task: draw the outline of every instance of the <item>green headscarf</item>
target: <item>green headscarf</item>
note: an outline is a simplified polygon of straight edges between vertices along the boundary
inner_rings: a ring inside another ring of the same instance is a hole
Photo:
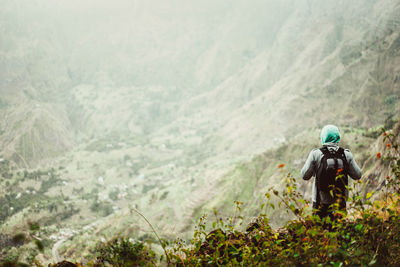
[[[338,143],[340,140],[340,134],[339,130],[336,126],[332,125],[327,125],[322,128],[320,136],[322,145],[323,144],[328,143]]]

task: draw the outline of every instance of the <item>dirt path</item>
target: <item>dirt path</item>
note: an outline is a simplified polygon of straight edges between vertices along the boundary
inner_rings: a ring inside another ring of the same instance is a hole
[[[61,261],[60,257],[59,256],[58,249],[62,244],[62,243],[66,241],[67,239],[64,238],[60,240],[55,243],[52,249],[52,255],[55,263],[57,263]]]

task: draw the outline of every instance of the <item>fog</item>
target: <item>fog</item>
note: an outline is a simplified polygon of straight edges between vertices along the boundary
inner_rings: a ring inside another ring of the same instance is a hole
[[[27,106],[46,104],[45,109],[55,117],[45,118],[40,115],[42,121],[51,120],[46,126],[59,144],[42,149],[41,144],[26,155],[24,146],[20,148],[22,155],[14,156],[29,162],[38,149],[40,157],[34,157],[32,167],[46,158],[47,151],[69,151],[77,143],[116,132],[121,136],[134,132],[147,135],[169,125],[177,118],[203,112],[186,103],[204,95],[233,77],[254,59],[274,45],[277,33],[288,16],[301,6],[298,2],[293,6],[291,1],[254,1],[250,6],[244,1],[191,1],[117,1],[112,4],[108,1],[16,1],[4,3],[1,15],[2,84],[0,88],[3,93],[5,104],[19,102],[25,99],[31,103]],[[194,130],[213,131],[220,123],[225,124],[227,119],[213,123],[212,118],[203,123],[211,125],[193,126]],[[232,98],[240,101],[242,105],[255,96],[242,94]],[[221,103],[201,103],[205,111],[215,108]],[[3,145],[14,151],[20,140],[16,140],[12,145],[8,142]],[[269,80],[278,80],[279,71],[271,71]],[[58,126],[54,126],[54,120],[63,122]],[[195,124],[197,119],[189,118]],[[43,139],[32,142],[45,142]],[[249,90],[244,88],[238,92]]]
[[[360,132],[375,128],[399,113],[398,57],[400,14],[399,1],[389,0],[322,1],[318,0],[147,0],[68,0],[1,0],[0,21],[0,177],[1,232],[7,234],[27,226],[24,217],[42,225],[50,245],[43,254],[43,262],[55,261],[51,249],[64,243],[66,252],[69,248],[75,259],[88,259],[88,250],[94,246],[100,236],[109,239],[120,233],[146,239],[146,228],[132,208],[143,211],[165,238],[188,238],[197,219],[214,208],[226,216],[233,210],[233,200],[247,201],[246,216],[257,214],[267,186],[281,186],[282,171],[276,169],[277,164],[284,162],[288,170],[297,175],[305,156],[312,147],[319,145],[318,132],[324,124],[335,123],[348,135],[346,143],[350,147],[367,149],[367,145],[356,143],[372,141],[352,136],[354,129]],[[289,218],[275,213],[272,223],[277,227]],[[300,188],[305,195],[310,194],[310,188],[305,185]]]
[[[54,77],[57,87],[69,86],[60,82],[61,78],[72,83],[99,83],[103,78],[116,85],[128,85],[145,86],[150,84],[183,88],[190,92],[197,90],[206,90],[216,85],[229,75],[244,65],[247,60],[271,44],[280,22],[290,11],[281,8],[288,5],[284,2],[256,1],[250,7],[243,1],[234,2],[226,1],[203,1],[199,3],[187,1],[117,1],[112,4],[108,1],[17,1],[3,5],[3,50],[13,50],[19,48],[19,52],[28,55],[35,66],[31,71],[44,72],[52,67],[60,72]],[[215,59],[211,62],[204,62],[200,58],[210,49],[215,49]],[[204,77],[204,71],[211,75]]]

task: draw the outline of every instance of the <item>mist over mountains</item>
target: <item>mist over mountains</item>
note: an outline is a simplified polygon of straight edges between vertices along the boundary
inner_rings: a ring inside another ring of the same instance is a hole
[[[398,48],[396,1],[375,2],[371,1],[313,3],[309,1],[255,1],[250,5],[242,1],[233,4],[223,1],[213,4],[205,2],[195,4],[178,1],[164,3],[120,1],[111,8],[106,2],[58,3],[47,1],[5,3],[2,16],[2,104],[8,127],[17,128],[17,133],[5,129],[1,145],[20,166],[25,161],[30,167],[42,160],[70,150],[85,137],[102,136],[116,131],[123,137],[133,133],[144,135],[171,130],[175,127],[190,128],[189,123],[197,130],[205,131],[204,136],[221,137],[225,148],[216,148],[221,154],[227,146],[229,152],[248,153],[261,152],[270,146],[272,138],[282,139],[300,119],[306,119],[309,128],[338,117],[338,105],[344,106],[339,115],[340,122],[372,127],[384,119],[388,115],[372,109],[393,98],[397,102],[396,52]],[[376,83],[389,90],[383,90],[378,98],[374,98]],[[328,97],[338,100],[328,106]],[[37,116],[40,122],[28,127]],[[249,150],[248,138],[252,140]]]
[[[400,109],[400,2],[392,0],[319,1],[315,0],[195,1],[109,1],[3,1],[0,13],[0,154],[3,163],[0,195],[8,206],[19,193],[24,197],[26,190],[40,192],[44,198],[31,198],[49,211],[33,217],[50,228],[56,242],[60,238],[58,228],[80,229],[95,222],[94,231],[105,236],[132,231],[139,237],[144,235],[137,227],[141,223],[128,209],[129,204],[147,212],[149,218],[156,221],[163,234],[170,237],[188,232],[203,210],[208,211],[215,207],[224,212],[237,199],[249,202],[249,215],[257,211],[258,200],[267,185],[279,185],[280,172],[276,170],[276,163],[284,161],[292,172],[297,172],[311,147],[318,146],[318,129],[329,122],[338,125],[343,131],[345,144],[358,151],[355,158],[370,169],[367,152],[376,141],[369,133],[386,122],[397,120]],[[21,216],[33,216],[29,206],[14,202],[13,212],[5,212],[3,232],[21,227]],[[70,241],[67,249],[85,252],[86,239]],[[48,251],[43,257],[48,261],[50,256]],[[309,193],[309,188],[305,185],[303,191]]]

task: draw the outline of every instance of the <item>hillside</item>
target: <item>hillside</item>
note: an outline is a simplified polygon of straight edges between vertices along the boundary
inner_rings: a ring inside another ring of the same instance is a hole
[[[153,0],[145,3],[120,0],[111,9],[106,1],[72,1],[62,4],[43,0],[25,1],[5,2],[0,13],[0,76],[0,169],[1,233],[8,234],[26,230],[28,221],[39,223],[46,249],[38,256],[45,263],[53,261],[52,249],[57,243],[59,255],[77,260],[90,258],[91,250],[100,239],[109,240],[119,235],[156,243],[144,222],[131,208],[141,210],[165,239],[174,240],[177,236],[188,240],[199,217],[216,209],[222,217],[232,215],[235,200],[244,202],[244,214],[247,219],[257,215],[266,191],[270,186],[283,187],[282,179],[288,171],[296,177],[309,151],[318,145],[319,130],[324,124],[333,123],[341,127],[343,146],[352,149],[364,173],[363,179],[372,181],[364,190],[378,190],[386,174],[383,167],[374,161],[376,152],[380,151],[379,128],[384,125],[390,130],[399,119],[400,105],[400,2],[392,0],[376,1],[256,1],[252,2],[204,1],[197,3],[175,0],[168,4]],[[270,223],[275,229],[292,217],[270,210]],[[301,183],[299,189],[306,199],[310,193],[310,183]],[[31,246],[21,259],[34,250]]]
[[[15,127],[18,133],[22,132],[21,125],[32,118],[17,110],[30,110],[41,106],[46,112],[38,114],[44,125],[34,126],[33,132],[44,130],[42,141],[33,139],[33,152],[25,151],[23,136],[9,131],[4,131],[1,138],[7,157],[14,157],[18,165],[23,166],[23,161],[30,163],[30,167],[73,149],[75,143],[86,142],[95,137],[101,138],[114,132],[120,137],[135,139],[138,135],[156,139],[178,140],[185,132],[202,141],[201,145],[213,150],[219,157],[251,155],[262,152],[276,142],[302,129],[322,125],[331,120],[333,113],[340,124],[371,128],[398,112],[398,72],[399,22],[397,1],[337,3],[332,1],[310,6],[300,4],[291,6],[289,1],[278,4],[259,1],[250,6],[240,3],[228,9],[222,4],[213,8],[207,16],[217,18],[214,25],[203,18],[207,15],[196,11],[189,5],[178,12],[161,5],[156,11],[166,9],[172,13],[167,17],[155,12],[151,18],[138,16],[131,20],[121,17],[107,24],[98,19],[105,5],[99,4],[91,16],[83,16],[71,2],[62,16],[42,16],[30,33],[21,20],[21,16],[29,21],[46,12],[56,12],[60,8],[49,2],[43,2],[43,10],[31,2],[14,17],[3,15],[3,36],[10,41],[2,45],[3,65],[2,108],[11,114],[2,120]],[[157,30],[164,36],[182,22],[186,22],[174,36],[154,41],[149,33]],[[116,12],[126,8],[148,11],[147,4],[130,7],[122,0]],[[130,29],[129,38],[121,38],[129,27],[136,24],[149,25],[141,31]],[[74,27],[68,20],[72,15],[82,19],[74,22],[85,26],[78,31],[71,31]],[[96,20],[104,34],[89,24],[89,20]],[[176,13],[176,17],[161,29],[156,28]],[[62,122],[58,127],[47,113],[53,114]],[[151,41],[160,51],[145,50]],[[116,46],[127,47],[116,54],[110,52]],[[61,145],[45,147],[57,137]],[[18,1],[7,6],[9,11],[18,7]],[[175,54],[168,51],[180,46],[193,48],[176,50]],[[236,15],[245,5],[247,13]],[[225,7],[228,13],[224,16],[218,16]],[[258,18],[254,23],[248,23],[249,17]],[[190,34],[193,30],[199,33],[194,39]],[[28,71],[21,70],[25,63],[29,65]],[[121,28],[120,32],[111,34],[114,28]],[[170,62],[168,66],[159,65],[163,61]],[[286,10],[277,15],[273,10]],[[387,110],[379,109],[388,102]],[[336,98],[333,103],[323,99]],[[209,27],[215,30],[203,34]],[[218,146],[213,141],[222,139]],[[145,72],[151,68],[158,72]],[[134,43],[138,38],[143,44]],[[37,40],[30,44],[29,38]],[[17,24],[19,31],[13,31]],[[200,6],[206,8],[208,3]]]
[[[399,218],[400,214],[399,203],[400,160],[399,145],[400,122],[391,131],[383,129],[376,156],[368,159],[369,165],[374,162],[374,166],[367,171],[367,178],[348,187],[350,194],[347,200],[347,211],[335,210],[332,215],[322,218],[313,214],[308,201],[303,199],[304,194],[293,176],[289,174],[283,179],[284,187],[267,190],[264,201],[254,219],[244,228],[243,223],[248,217],[242,215],[249,207],[243,207],[243,203],[235,201],[236,211],[226,219],[222,218],[218,212],[214,211],[215,218],[211,218],[212,224],[207,222],[207,216],[202,216],[199,221],[189,244],[177,239],[166,253],[167,263],[178,266],[219,265],[248,266],[343,266],[388,266],[397,265],[400,259],[398,247],[400,237]],[[101,253],[97,260],[101,262],[117,263],[108,253],[106,249],[122,256],[121,238],[105,243],[100,249]],[[292,218],[282,228],[274,229],[269,221],[279,216],[282,221],[282,213],[291,214]],[[132,254],[143,257],[152,255],[143,250]],[[119,261],[127,263],[133,260],[120,256]]]
[[[289,139],[287,144],[259,155],[250,161],[240,163],[231,171],[222,176],[216,181],[213,189],[204,187],[203,190],[208,190],[208,199],[187,200],[186,209],[195,211],[186,215],[175,213],[176,218],[168,217],[176,211],[177,207],[169,206],[170,210],[165,209],[166,202],[170,196],[176,194],[174,191],[164,194],[172,187],[166,187],[164,193],[158,196],[153,192],[150,198],[143,197],[155,208],[145,211],[138,205],[129,204],[136,196],[127,190],[108,195],[117,202],[128,207],[113,213],[113,207],[100,200],[102,187],[98,185],[90,194],[81,189],[74,189],[73,195],[65,194],[65,184],[55,170],[48,172],[24,173],[24,177],[34,180],[39,194],[34,197],[29,197],[29,189],[23,193],[8,195],[7,199],[14,199],[11,205],[16,208],[16,213],[8,219],[1,229],[3,234],[9,234],[21,231],[27,234],[26,225],[21,224],[21,217],[29,218],[30,222],[37,222],[41,227],[37,234],[42,240],[45,246],[44,253],[37,256],[40,261],[55,261],[48,255],[57,243],[62,246],[57,247],[58,253],[70,260],[88,262],[94,259],[92,251],[99,242],[103,243],[117,236],[131,237],[129,242],[138,242],[145,241],[161,255],[162,251],[146,223],[132,208],[138,208],[151,218],[159,218],[151,220],[157,230],[170,242],[174,240],[184,232],[191,235],[192,229],[178,229],[180,225],[194,226],[204,213],[212,217],[215,211],[222,220],[234,216],[241,216],[242,224],[234,226],[241,230],[243,226],[251,223],[261,213],[267,214],[269,224],[276,229],[295,216],[285,212],[285,207],[278,205],[277,199],[268,202],[276,206],[263,206],[266,200],[265,193],[269,191],[268,187],[272,185],[274,189],[285,191],[287,173],[291,172],[296,178],[301,162],[295,155],[308,153],[307,147],[313,147],[313,143],[298,146],[297,141],[319,132],[313,130],[308,133]],[[379,200],[386,188],[381,186],[389,174],[388,163],[377,158],[377,151],[385,155],[390,151],[379,130],[367,131],[360,129],[352,130],[344,129],[342,146],[351,147],[364,173],[363,183],[356,186],[361,198],[369,198],[366,193],[375,191],[373,199]],[[298,191],[305,200],[310,198],[311,183],[298,181]],[[394,135],[393,142],[399,142],[400,121],[391,129],[387,128],[387,133]],[[26,179],[19,178],[14,185],[5,187],[12,191],[27,185]],[[240,213],[235,213],[234,201],[242,201]],[[23,210],[23,203],[28,199],[36,204]],[[89,216],[90,212],[106,217],[96,220]],[[34,253],[34,246],[30,245],[23,254]],[[163,228],[166,219],[174,224]],[[90,204],[90,210],[85,210],[85,205],[82,201]],[[61,197],[51,194],[58,191],[62,192]],[[283,168],[277,168],[282,162],[286,163]],[[127,194],[120,198],[120,193]],[[78,214],[85,214],[86,218]],[[70,229],[73,224],[75,229]],[[21,254],[20,260],[24,259]],[[207,229],[212,226],[208,224]]]

